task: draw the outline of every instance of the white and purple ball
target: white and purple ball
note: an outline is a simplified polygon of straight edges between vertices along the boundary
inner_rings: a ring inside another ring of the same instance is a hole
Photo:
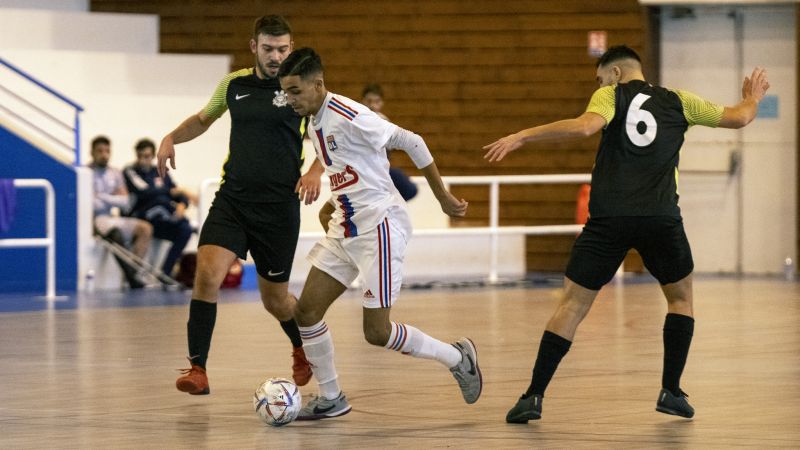
[[[254,393],[253,402],[254,408],[256,412],[268,425],[275,426],[282,426],[291,422],[297,418],[301,408],[301,395],[298,386],[291,381],[281,378],[270,378],[258,387]]]

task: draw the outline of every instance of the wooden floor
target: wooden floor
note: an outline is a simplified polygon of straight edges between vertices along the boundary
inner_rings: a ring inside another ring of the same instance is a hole
[[[221,303],[209,363],[211,396],[183,395],[174,388],[175,368],[185,367],[187,306],[102,307],[102,301],[72,309],[1,313],[0,323],[0,448],[503,448],[800,448],[800,284],[773,280],[700,279],[696,281],[696,332],[682,385],[697,413],[692,421],[654,412],[660,381],[662,351],[661,330],[666,309],[657,284],[647,283],[605,287],[579,332],[545,397],[543,419],[526,425],[506,425],[504,415],[528,383],[538,343],[560,289],[405,290],[393,316],[447,342],[466,334],[476,342],[485,382],[482,398],[474,405],[465,405],[450,373],[436,362],[416,359],[369,346],[360,335],[360,302],[351,291],[332,308],[327,321],[333,332],[340,381],[352,405],[352,414],[336,419],[271,428],[260,423],[251,406],[252,391],[264,378],[289,375],[289,344],[277,325],[247,293],[231,294]],[[316,386],[305,386],[303,395],[316,392]]]

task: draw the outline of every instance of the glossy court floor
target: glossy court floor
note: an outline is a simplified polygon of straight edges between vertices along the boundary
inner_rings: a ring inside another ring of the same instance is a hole
[[[682,385],[698,413],[692,421],[654,412],[660,381],[662,351],[661,332],[666,307],[657,284],[648,281],[607,286],[601,293],[548,390],[542,420],[524,425],[505,424],[504,415],[528,384],[538,342],[560,292],[559,286],[458,289],[403,290],[392,319],[409,323],[446,342],[468,335],[476,342],[485,382],[482,398],[474,405],[465,405],[450,373],[436,362],[411,358],[369,346],[361,335],[360,298],[351,290],[331,308],[327,321],[333,333],[340,382],[354,409],[342,418],[270,428],[262,424],[252,410],[251,393],[264,378],[290,375],[290,347],[276,322],[262,309],[254,291],[227,291],[221,302],[209,362],[211,396],[188,396],[173,387],[178,368],[185,367],[188,293],[152,291],[130,294],[102,293],[51,303],[28,296],[0,296],[0,448],[235,448],[360,448],[800,448],[800,284],[780,280],[700,278],[695,281],[696,331]],[[302,389],[304,396],[317,391],[313,382]]]

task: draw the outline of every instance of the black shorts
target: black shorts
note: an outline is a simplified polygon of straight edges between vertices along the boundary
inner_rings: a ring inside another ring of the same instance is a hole
[[[258,274],[266,280],[276,282],[284,282],[289,280],[300,229],[300,200],[278,203],[253,203],[238,201],[218,191],[201,230],[199,245],[216,245],[232,251],[240,258],[245,259],[248,249],[253,258]]]
[[[590,218],[574,244],[565,274],[567,278],[587,289],[598,290],[611,280],[631,248],[636,249],[641,256],[645,266],[662,285],[677,282],[689,275],[694,267],[690,246],[684,230],[682,218],[671,216],[654,216],[652,217],[612,217]]]

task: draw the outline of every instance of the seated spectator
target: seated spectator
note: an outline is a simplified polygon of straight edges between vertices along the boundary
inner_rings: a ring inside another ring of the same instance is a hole
[[[150,245],[153,230],[151,225],[145,221],[139,219],[120,216],[129,209],[130,202],[127,188],[121,172],[108,166],[111,153],[110,140],[104,136],[97,136],[91,142],[91,152],[92,162],[87,166],[93,170],[94,199],[93,204],[95,233],[108,240],[127,248],[140,258],[144,257]],[[115,255],[116,259],[120,266],[131,289],[138,289],[144,287],[144,283],[138,278],[136,269]]]
[[[172,276],[176,262],[181,255],[193,232],[192,227],[185,216],[185,211],[194,196],[175,185],[168,174],[163,178],[158,175],[157,167],[152,163],[155,155],[155,143],[148,139],[141,139],[135,146],[136,162],[124,169],[124,176],[128,189],[131,194],[133,204],[130,215],[137,218],[145,220],[153,225],[153,235],[157,238],[171,241],[172,244],[162,265],[161,269],[167,276]]]
[[[384,104],[382,87],[376,83],[366,84],[363,90],[361,103],[363,104],[382,118],[388,120],[388,117],[381,112]],[[417,196],[418,188],[401,169],[390,167],[390,176],[394,185],[398,190],[404,200],[408,201]]]

